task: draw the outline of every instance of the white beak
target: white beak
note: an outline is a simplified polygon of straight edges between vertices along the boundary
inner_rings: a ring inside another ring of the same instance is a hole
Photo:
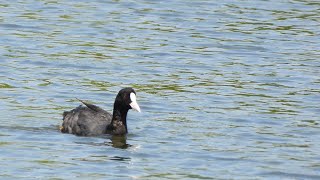
[[[130,93],[130,98],[132,102],[130,104],[131,108],[139,112],[141,112],[140,108],[136,100],[136,95],[134,93]]]

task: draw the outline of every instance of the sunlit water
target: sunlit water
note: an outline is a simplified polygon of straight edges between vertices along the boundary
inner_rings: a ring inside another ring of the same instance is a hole
[[[217,1],[204,0],[190,1],[177,0],[169,1],[149,1],[145,0],[131,1],[22,0],[18,1],[1,1],[0,10],[0,179],[105,179],[109,178],[138,179],[265,179],[295,179],[320,179],[320,127],[319,123],[320,81],[320,2],[315,0],[269,1],[245,1],[239,0]],[[59,132],[63,111],[72,109],[80,104],[74,98],[87,99],[111,112],[114,98],[119,89],[130,85],[136,89],[142,113],[130,111],[128,118],[129,135],[125,138],[107,136],[97,137],[79,137]]]

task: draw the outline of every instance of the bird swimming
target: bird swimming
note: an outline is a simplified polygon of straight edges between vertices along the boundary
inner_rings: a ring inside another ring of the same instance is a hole
[[[114,101],[113,114],[110,113],[95,105],[87,103],[79,99],[85,106],[81,105],[74,109],[70,111],[65,111],[63,114],[63,121],[61,129],[61,132],[73,134],[81,136],[95,136],[105,134],[119,135],[123,135],[128,133],[127,127],[127,123],[126,119],[129,109],[133,109],[139,112],[141,112],[140,108],[136,100],[136,93],[133,88],[124,88],[119,91]]]

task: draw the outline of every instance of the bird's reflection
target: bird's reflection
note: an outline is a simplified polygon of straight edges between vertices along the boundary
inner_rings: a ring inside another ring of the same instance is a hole
[[[99,136],[99,138],[109,139],[112,141],[107,141],[98,143],[96,142],[92,142],[90,139],[88,143],[88,140],[84,141],[86,142],[76,142],[74,143],[81,144],[85,144],[97,146],[111,146],[115,148],[126,149],[132,146],[133,145],[127,144],[127,139],[126,135],[112,135],[114,136],[109,135],[105,135],[103,136]]]
[[[110,146],[111,145],[113,147],[117,148],[126,149],[132,145],[127,144],[126,139],[127,141],[127,139],[126,135],[113,135],[111,138]]]

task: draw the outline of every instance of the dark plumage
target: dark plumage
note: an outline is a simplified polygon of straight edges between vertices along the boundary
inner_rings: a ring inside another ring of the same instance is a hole
[[[140,108],[136,101],[136,92],[131,88],[125,88],[120,90],[114,102],[113,115],[97,106],[84,102],[80,100],[85,106],[81,105],[74,109],[70,111],[65,111],[63,114],[63,121],[61,129],[61,132],[74,134],[82,136],[94,136],[104,134],[109,134],[120,135],[128,133],[126,120],[128,109],[134,109],[140,112]]]

